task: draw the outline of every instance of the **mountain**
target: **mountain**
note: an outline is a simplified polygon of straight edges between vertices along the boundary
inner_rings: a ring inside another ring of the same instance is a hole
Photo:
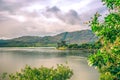
[[[48,46],[52,46],[50,47],[55,46],[57,45],[55,44],[61,41],[65,41],[69,43],[70,44],[74,44],[74,43],[78,44],[87,43],[92,43],[96,41],[98,38],[94,35],[96,34],[93,34],[91,30],[82,30],[82,31],[66,32],[53,36],[47,36],[43,37],[35,36],[24,36],[12,39],[6,40],[0,40],[0,47],[39,47],[43,46],[41,47]]]

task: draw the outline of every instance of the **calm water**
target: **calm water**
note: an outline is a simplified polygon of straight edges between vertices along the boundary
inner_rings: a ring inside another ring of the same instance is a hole
[[[88,52],[84,50],[85,51],[81,50],[67,50],[63,51],[65,50],[60,51],[62,50],[57,50],[54,48],[0,48],[0,73],[6,72],[11,73],[18,71],[20,71],[20,69],[25,67],[26,64],[31,66],[34,67],[40,67],[42,65],[48,67],[56,66],[56,64],[66,64],[70,66],[70,68],[72,68],[74,73],[73,78],[72,76],[71,80],[98,80],[99,75],[97,71],[92,67],[89,67],[87,64],[87,60],[86,56],[88,55]]]

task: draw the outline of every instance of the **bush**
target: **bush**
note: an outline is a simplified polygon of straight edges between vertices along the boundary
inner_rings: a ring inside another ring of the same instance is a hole
[[[20,71],[22,72],[17,72],[14,74],[9,74],[8,78],[10,79],[8,80],[65,80],[70,79],[73,74],[72,70],[67,66],[61,65],[57,65],[57,68],[52,68],[54,67],[50,68],[47,68],[42,66],[39,68],[31,68],[30,66],[26,66],[25,68]],[[4,76],[3,78],[6,78],[7,76],[6,77],[3,75],[7,75],[6,74],[2,75]]]

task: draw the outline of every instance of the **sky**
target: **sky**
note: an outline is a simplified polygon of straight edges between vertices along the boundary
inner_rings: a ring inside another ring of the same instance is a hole
[[[58,34],[64,32],[68,32],[81,30],[90,29],[90,26],[87,26],[89,25],[84,23],[88,22],[95,13],[98,12],[103,15],[106,15],[108,12],[106,6],[103,6],[103,3],[100,1],[102,0],[0,0],[0,39],[7,39],[14,38],[22,36],[50,36]]]

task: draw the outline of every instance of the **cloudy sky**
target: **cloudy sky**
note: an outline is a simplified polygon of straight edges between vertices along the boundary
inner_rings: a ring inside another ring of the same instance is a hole
[[[102,0],[0,0],[0,38],[4,39],[7,38],[13,38],[23,36],[37,36],[54,35],[62,32],[69,31],[76,31],[85,29],[89,29],[91,28],[87,26],[89,25],[84,24],[85,22],[90,20],[90,19],[97,11],[104,15],[105,14],[107,13],[107,9],[106,8],[101,1]]]

